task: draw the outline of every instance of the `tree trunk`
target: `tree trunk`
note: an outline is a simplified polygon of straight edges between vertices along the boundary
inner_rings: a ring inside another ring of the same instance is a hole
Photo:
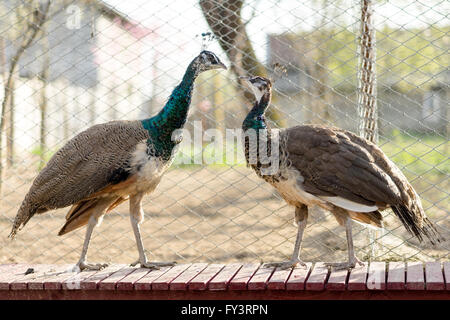
[[[6,137],[6,162],[7,168],[12,167],[14,162],[14,107],[15,103],[14,101],[15,81],[14,76],[11,82],[11,92],[10,103],[8,104],[8,108],[5,114],[5,127],[7,128]],[[4,42],[4,38],[0,36],[0,58],[2,79],[5,83],[6,79],[6,67],[7,69],[6,60],[5,47]]]
[[[209,26],[218,40],[221,47],[225,52],[231,62],[231,70],[237,77],[244,76],[258,75],[263,77],[267,76],[267,72],[265,68],[257,59],[254,50],[247,34],[244,22],[242,21],[241,12],[244,0],[200,0],[199,2],[204,16]],[[283,125],[283,120],[277,111],[271,108],[268,113],[268,117],[279,125]],[[252,104],[254,100],[253,94],[245,90],[243,96],[246,101]],[[276,103],[276,96],[274,93],[273,98],[274,105]],[[244,85],[240,79],[239,81],[243,87]]]
[[[11,168],[14,164],[14,143],[15,135],[14,137],[15,129],[15,87],[16,89],[14,75],[11,84],[11,93],[10,102],[8,106],[8,110],[6,116],[8,125],[6,135],[6,160],[7,168]]]
[[[41,86],[40,91],[40,156],[39,171],[45,166],[45,160],[47,152],[47,142],[46,138],[47,134],[47,121],[46,123],[48,104],[48,92],[49,71],[50,63],[49,50],[48,35],[45,35],[43,41],[43,60],[42,71],[40,75]]]

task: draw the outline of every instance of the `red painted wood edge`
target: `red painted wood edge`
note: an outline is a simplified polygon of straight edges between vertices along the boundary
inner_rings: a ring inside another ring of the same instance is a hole
[[[294,268],[284,269],[284,270],[277,268],[276,268],[269,280],[267,284],[267,288],[271,290],[285,290],[286,288],[286,284]]]
[[[242,267],[236,274],[230,282],[229,285],[229,289],[232,290],[245,290],[247,289],[247,285],[253,275],[258,269],[260,265],[258,264],[246,264],[242,266]]]
[[[407,265],[407,273],[406,286],[407,290],[424,290],[425,288],[425,284],[424,271],[422,262],[408,262]]]
[[[266,267],[262,266],[256,271],[249,281],[247,285],[248,290],[265,290],[267,286],[268,281],[275,269],[275,267]]]
[[[349,274],[348,268],[344,270],[338,270],[336,271],[332,270],[326,284],[326,289],[329,290],[333,290],[342,291],[346,289],[346,284]]]
[[[163,267],[157,270],[153,270],[148,273],[143,277],[135,282],[134,285],[134,290],[151,290],[152,288],[152,283],[156,280],[158,279],[167,272],[173,268],[169,266],[167,267]]]
[[[151,269],[147,268],[136,268],[136,270],[135,270],[117,282],[116,287],[117,290],[133,290],[136,282],[151,272]]]
[[[67,265],[62,268],[63,269],[56,268],[57,272],[47,278],[43,281],[43,284],[44,290],[60,290],[62,287],[62,283],[66,280],[72,277],[76,272],[75,265]]]
[[[151,287],[152,290],[169,290],[169,285],[173,279],[174,280],[177,277],[188,268],[192,265],[190,264],[184,264],[182,265],[176,265],[162,275],[157,279],[153,280]]]
[[[307,290],[320,291],[325,289],[325,285],[329,272],[329,270],[327,266],[326,266],[324,262],[319,262],[314,265],[314,266],[306,282],[305,290]]]
[[[405,284],[405,280],[406,276],[405,277],[406,270],[405,263],[403,262],[389,262],[388,270],[387,289],[390,290],[405,290],[406,286]]]
[[[124,278],[128,275],[136,270],[136,268],[132,267],[125,267],[111,274],[107,277],[99,282],[98,285],[98,289],[101,290],[115,290],[117,282],[118,282]]]
[[[209,290],[226,290],[231,280],[237,273],[241,268],[243,264],[231,264],[226,266],[209,282],[208,287]]]
[[[1,270],[0,277],[0,290],[10,290],[10,284],[16,280],[22,278],[27,270],[32,267],[33,266],[31,266],[27,264],[11,264],[7,265],[3,265]]]
[[[208,287],[209,282],[226,266],[223,264],[211,264],[207,266],[207,267],[191,280],[189,281],[188,285],[188,289],[191,290],[206,290]]]
[[[443,265],[444,276],[446,284],[446,290],[450,290],[450,262],[448,261],[446,262],[444,262]]]
[[[442,267],[440,262],[427,262],[426,261],[425,266],[426,289],[427,290],[445,290],[446,285],[445,285],[443,272]]]
[[[386,286],[386,263],[384,262],[371,262],[369,266],[367,281],[367,289],[370,290],[385,290]]]
[[[300,265],[293,269],[286,283],[286,290],[304,290],[305,288],[306,279],[307,279],[311,271],[312,265],[312,263],[306,263],[306,267]]]
[[[350,273],[347,286],[347,290],[352,291],[363,291],[367,289],[366,284],[368,268],[368,263],[364,261],[364,265],[362,266],[358,264],[353,268],[350,271]]]
[[[122,264],[120,265],[113,265],[109,266],[102,270],[100,270],[96,272],[91,276],[87,278],[82,280],[80,283],[80,289],[83,290],[96,290],[98,287],[98,283],[103,280],[110,276],[112,274],[118,271],[126,266],[126,265]]]
[[[194,278],[207,267],[207,263],[194,263],[187,269],[174,279],[170,282],[169,287],[170,290],[187,290],[189,281]]]

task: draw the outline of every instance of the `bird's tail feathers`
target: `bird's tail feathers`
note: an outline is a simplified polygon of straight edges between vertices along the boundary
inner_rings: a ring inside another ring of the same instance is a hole
[[[361,223],[366,226],[371,227],[376,229],[383,228],[383,218],[380,212],[379,211],[367,212],[361,212],[349,211],[350,218],[357,222]]]
[[[427,237],[432,244],[440,243],[445,240],[436,228],[434,224],[421,212],[417,214],[406,206],[404,205],[394,205],[396,206],[391,206],[392,210],[401,221],[404,226],[410,233],[418,238],[421,243],[423,240],[423,236]],[[418,207],[417,210],[421,210]]]
[[[29,208],[26,204],[22,204],[14,220],[12,229],[8,237],[12,240],[14,239],[17,234],[27,223],[34,215],[37,211],[37,209]]]

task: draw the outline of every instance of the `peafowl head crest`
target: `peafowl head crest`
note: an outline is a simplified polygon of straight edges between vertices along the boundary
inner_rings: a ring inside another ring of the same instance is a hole
[[[213,52],[209,51],[203,50],[195,59],[194,61],[197,66],[197,69],[199,73],[210,70],[217,69],[228,69]]]
[[[261,101],[262,97],[266,96],[269,100],[270,98],[271,91],[272,85],[271,80],[268,79],[263,77],[257,76],[253,77],[240,77],[240,78],[252,91],[255,96],[256,100],[257,98],[258,103]]]

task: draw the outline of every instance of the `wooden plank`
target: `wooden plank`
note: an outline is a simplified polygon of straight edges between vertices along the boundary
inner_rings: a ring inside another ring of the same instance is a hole
[[[236,274],[240,269],[242,266],[242,264],[237,263],[235,264],[231,264],[227,265],[209,282],[208,287],[209,290],[226,290],[228,287],[228,285],[231,280]]]
[[[425,286],[424,271],[422,262],[408,262],[407,265],[407,277],[406,284],[407,290],[424,290]]]
[[[134,283],[134,289],[137,290],[151,290],[152,288],[152,283],[157,279],[167,272],[172,268],[171,266],[167,266],[165,267],[161,267],[161,268],[157,270],[153,270],[148,273],[143,277]]]
[[[367,289],[366,284],[367,275],[368,271],[368,263],[364,261],[364,265],[362,266],[358,264],[353,268],[351,269],[347,286],[347,290],[354,291],[362,291]]]
[[[80,289],[83,290],[96,290],[98,286],[98,283],[108,277],[112,274],[127,266],[128,265],[122,264],[115,264],[107,267],[94,273],[93,275],[85,279],[80,282]]]
[[[326,285],[326,289],[329,290],[342,291],[346,289],[346,284],[348,277],[349,273],[348,269],[343,269],[345,270],[332,270],[329,277]]]
[[[10,284],[10,290],[26,290],[28,287],[28,281],[32,280],[39,277],[40,279],[50,268],[54,267],[53,265],[45,264],[34,264],[29,266],[28,270],[29,269],[33,271],[33,272],[26,274],[24,271],[21,275],[17,275],[14,279]]]
[[[233,278],[230,282],[229,285],[229,289],[232,290],[245,290],[247,289],[247,285],[253,275],[258,269],[260,265],[260,264],[251,263],[249,264],[244,264],[242,267]]]
[[[293,268],[286,269],[282,269],[276,268],[269,280],[267,286],[268,289],[273,290],[285,290],[286,288],[286,283],[288,280],[293,270]]]
[[[425,266],[426,289],[427,290],[445,290],[445,285],[442,267],[440,262],[427,262],[426,261]]]
[[[450,290],[450,261],[446,261],[448,262],[443,262],[444,278],[445,276],[446,288],[448,290]]]
[[[367,280],[367,289],[370,290],[385,290],[386,286],[386,263],[384,262],[370,262]]]
[[[177,277],[170,282],[169,287],[170,290],[187,290],[189,281],[193,279],[194,278],[205,269],[208,265],[207,263],[194,263],[187,269]]]
[[[61,282],[61,289],[64,290],[80,290],[81,288],[81,283],[90,277],[99,272],[99,270],[90,270],[80,271],[78,268],[75,273],[70,277]]]
[[[48,283],[54,281],[59,285],[53,285],[59,289],[60,287],[60,279],[64,278],[68,278],[74,274],[73,270],[74,266],[73,264],[67,264],[63,265],[57,265],[49,266],[47,270],[45,270],[43,274],[41,274],[34,278],[28,281],[28,289],[33,290],[43,290],[49,287]],[[52,285],[49,286],[52,288]]]
[[[113,273],[98,283],[98,289],[101,290],[115,290],[117,282],[118,282],[131,273],[137,269],[136,267],[129,267],[129,266],[121,269]]]
[[[406,270],[404,262],[389,262],[388,276],[387,283],[387,289],[390,290],[405,290],[406,286],[405,285],[405,270]]]
[[[10,284],[16,280],[17,279],[19,279],[24,276],[24,274],[28,269],[33,267],[32,265],[26,264],[10,264],[12,265],[7,265],[2,268],[0,275],[0,290],[9,290],[10,288]]]
[[[317,262],[314,266],[307,281],[306,280],[305,290],[320,291],[325,289],[325,285],[329,271],[328,267],[326,266],[324,262]]]
[[[166,272],[161,276],[157,279],[152,282],[151,287],[152,290],[169,290],[169,286],[170,282],[180,275],[184,271],[192,265],[190,264],[183,264],[181,265],[176,265]]]
[[[226,266],[223,264],[212,264],[208,266],[202,271],[202,272],[189,281],[188,285],[188,289],[191,290],[206,290],[208,287],[209,282]]]
[[[117,290],[133,290],[136,282],[151,272],[151,269],[147,268],[136,268],[135,270],[117,282],[116,286]]]
[[[267,284],[271,276],[275,269],[275,267],[267,267],[261,266],[251,278],[247,286],[248,290],[265,290],[267,286]]]
[[[292,270],[292,272],[287,282],[286,283],[286,290],[304,290],[305,288],[305,284],[306,280],[310,273],[313,264],[308,262],[306,267],[302,266],[298,266]]]

